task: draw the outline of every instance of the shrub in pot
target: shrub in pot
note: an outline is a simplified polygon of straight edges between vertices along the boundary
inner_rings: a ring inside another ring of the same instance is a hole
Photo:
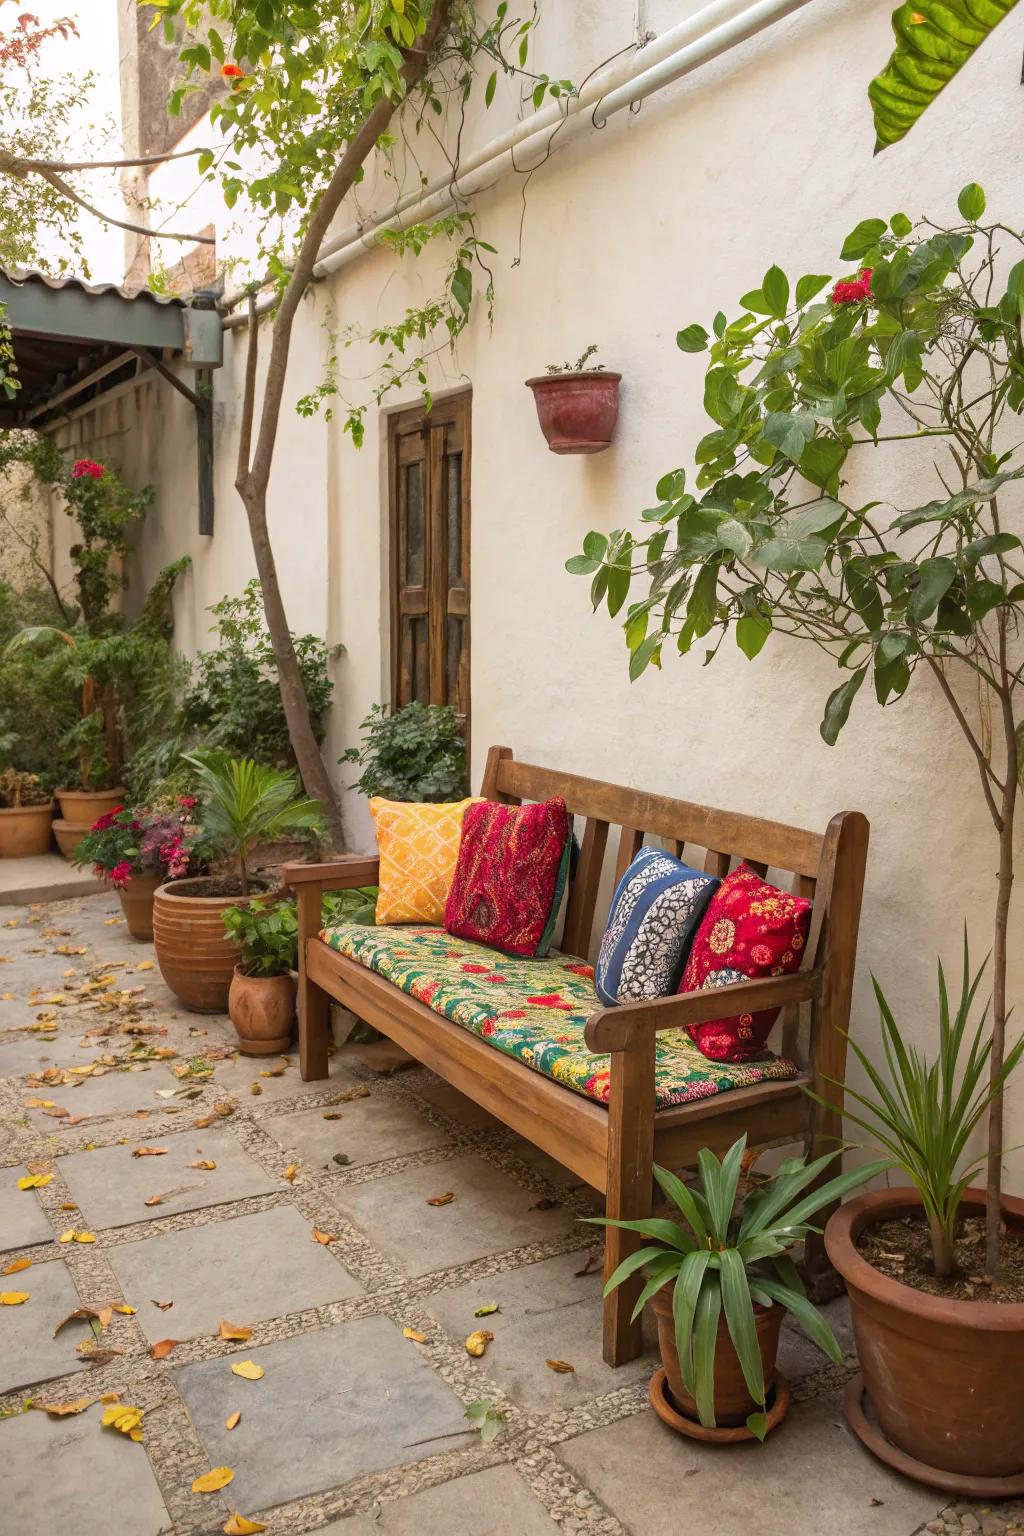
[[[1024,1201],[1003,1197],[1002,1283],[984,1279],[984,1195],[968,1186],[985,1158],[971,1151],[972,1137],[1024,1052],[1024,1036],[1011,1045],[995,1071],[991,1071],[992,1038],[986,1031],[987,1007],[973,1030],[969,1023],[985,967],[972,977],[966,935],[960,996],[953,1012],[940,963],[938,1052],[931,1063],[904,1042],[880,986],[874,982],[888,1073],[878,1071],[855,1041],[850,1042],[867,1077],[868,1090],[845,1089],[856,1106],[846,1117],[873,1135],[911,1186],[874,1192],[855,1198],[827,1222],[826,1251],[847,1284],[861,1370],[847,1395],[847,1415],[856,1433],[876,1454],[904,1473],[947,1491],[982,1497],[1024,1492]],[[864,1415],[862,1392],[866,1393],[876,1422]]]
[[[27,857],[46,853],[50,849],[53,815],[52,794],[44,788],[38,775],[8,768],[0,774],[0,858]]]
[[[551,451],[560,454],[592,454],[602,451],[610,445],[618,419],[620,373],[607,371],[601,364],[588,369],[587,364],[597,350],[596,345],[590,345],[575,363],[549,364],[543,374],[527,379],[526,384],[532,390],[542,431]]]
[[[460,800],[469,793],[465,743],[458,717],[452,705],[424,705],[416,700],[392,713],[382,705],[374,705],[362,723],[363,742],[360,747],[349,747],[338,761],[358,763],[362,771],[354,787],[367,796],[399,801],[443,802]]]
[[[258,844],[304,831],[322,835],[324,825],[320,802],[302,796],[296,773],[284,772],[246,758],[234,758],[219,749],[182,755],[193,771],[201,803],[200,820],[204,841],[211,851],[231,859],[234,874],[174,880],[158,888],[154,903],[154,937],[158,963],[165,982],[188,1009],[205,1012],[225,1011],[234,970],[240,958],[240,946],[225,933],[222,912],[256,891],[266,890],[266,882],[254,880],[247,867],[251,851]]]
[[[777,1393],[776,1354],[783,1314],[791,1311],[812,1339],[839,1365],[844,1358],[831,1330],[807,1296],[790,1252],[811,1231],[810,1218],[883,1169],[887,1159],[822,1181],[840,1149],[809,1162],[804,1157],[786,1161],[771,1177],[743,1179],[747,1136],[743,1135],[720,1160],[706,1147],[699,1152],[697,1180],[692,1187],[663,1167],[653,1169],[660,1188],[681,1220],[653,1217],[632,1221],[592,1218],[586,1220],[631,1230],[652,1241],[629,1256],[608,1278],[605,1295],[641,1268],[649,1275],[634,1310],[635,1318],[649,1300],[657,1317],[662,1369],[651,1381],[651,1401],[661,1418],[682,1433],[708,1440],[760,1439],[781,1420],[788,1402],[785,1389]]]
[[[255,898],[245,904],[229,907],[221,914],[227,936],[240,948],[240,959],[234,969],[228,997],[228,1011],[237,1032],[243,1054],[266,1054],[285,1050],[291,1040],[295,1017],[297,945],[298,928],[295,901]]]
[[[80,866],[91,865],[95,874],[117,889],[130,935],[137,940],[153,939],[153,907],[156,890],[163,881],[200,873],[205,868],[208,853],[194,818],[196,797],[182,795],[169,804],[131,809],[119,806],[98,817],[78,845],[74,862]]]

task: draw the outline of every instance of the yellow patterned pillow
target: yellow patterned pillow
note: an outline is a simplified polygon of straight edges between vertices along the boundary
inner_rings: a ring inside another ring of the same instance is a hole
[[[446,901],[456,868],[464,813],[477,799],[470,797],[455,803],[396,802],[374,797],[369,802],[376,832],[380,859],[379,892],[376,908],[376,923],[381,924],[421,923],[442,925]]]

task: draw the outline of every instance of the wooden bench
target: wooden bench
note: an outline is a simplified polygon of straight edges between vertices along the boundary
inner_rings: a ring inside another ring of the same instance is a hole
[[[713,990],[602,1009],[588,1020],[585,1035],[590,1050],[611,1055],[610,1099],[607,1108],[534,1071],[438,1014],[320,940],[322,892],[377,883],[378,860],[351,856],[331,863],[286,865],[282,877],[298,894],[300,1062],[304,1081],[328,1076],[329,1002],[333,998],[385,1034],[460,1091],[605,1194],[607,1216],[636,1220],[652,1213],[653,1162],[674,1169],[692,1167],[703,1145],[720,1154],[745,1130],[752,1147],[803,1141],[814,1156],[835,1148],[841,1133],[842,1092],[829,1084],[845,1080],[846,1039],[868,837],[868,822],[860,812],[840,813],[819,833],[514,761],[509,748],[493,747],[488,754],[481,795],[513,804],[562,796],[571,812],[585,820],[580,853],[566,908],[561,950],[585,957],[607,914],[595,910],[611,827],[620,828],[613,857],[616,881],[649,836],[682,857],[721,877],[742,858],[760,873],[784,872],[792,890],[814,902],[802,969],[792,975],[741,982]],[[677,1107],[654,1108],[655,1032],[781,1005],[781,1051],[802,1066],[799,1078],[739,1088]],[[635,1357],[641,1350],[640,1323],[629,1319],[643,1279],[639,1275],[605,1300],[603,1353],[613,1366]],[[634,1234],[609,1227],[606,1232],[605,1276],[639,1245]],[[812,1282],[828,1269],[819,1239],[805,1253],[805,1270]],[[803,1090],[806,1084],[829,1103],[823,1109]]]

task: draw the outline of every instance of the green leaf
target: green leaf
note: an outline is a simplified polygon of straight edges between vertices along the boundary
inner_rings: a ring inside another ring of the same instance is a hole
[[[792,1314],[812,1340],[838,1365],[843,1365],[843,1355],[831,1329],[811,1302],[797,1291],[774,1280],[759,1277],[758,1285],[779,1304]]]
[[[761,291],[772,315],[777,318],[784,318],[789,307],[790,285],[787,276],[777,265],[772,265],[764,277]]]
[[[984,191],[978,183],[971,182],[961,189],[957,201],[957,206],[964,219],[972,223],[977,223],[985,211],[986,199]]]
[[[764,1405],[765,1391],[763,1368],[752,1305],[743,1258],[733,1249],[725,1249],[719,1255],[721,1292],[729,1334],[736,1352],[748,1390],[756,1403]]]
[[[799,463],[800,472],[814,484],[824,489],[837,489],[838,473],[846,458],[847,449],[839,440],[825,436],[819,436],[809,441]]]
[[[584,555],[576,555],[565,561],[565,568],[570,574],[579,575],[590,575],[601,566],[601,562]]]
[[[677,469],[662,476],[658,481],[656,487],[656,494],[661,501],[673,501],[681,499],[685,492],[686,478],[684,469]]]
[[[745,614],[736,623],[736,638],[738,646],[747,658],[752,660],[757,656],[769,637],[772,627],[769,617],[759,614]]]
[[[677,346],[686,353],[697,353],[706,350],[709,338],[706,329],[698,324],[691,324],[678,332],[676,338]]]
[[[918,567],[918,583],[909,600],[908,613],[913,621],[920,623],[928,619],[935,611],[940,601],[949,589],[956,577],[957,569],[955,561],[948,557],[940,556],[924,560]]]
[[[876,247],[880,239],[886,233],[887,225],[883,219],[867,219],[860,222],[846,238],[841,251],[841,259],[846,261],[859,259]]]
[[[795,464],[799,464],[802,456],[815,431],[815,419],[807,413],[771,412],[765,417],[762,433],[766,440],[778,448]]]
[[[715,1427],[714,1400],[714,1366],[719,1322],[721,1314],[722,1298],[718,1276],[712,1272],[706,1276],[698,1297],[694,1335],[694,1394],[700,1421],[705,1427]]]
[[[746,1426],[759,1442],[763,1442],[767,1434],[768,1416],[765,1412],[756,1411],[747,1416]]]
[[[912,221],[903,213],[896,213],[890,220],[890,228],[893,234],[899,238],[904,238],[910,234],[913,228]]]
[[[451,276],[450,287],[452,295],[464,314],[468,315],[472,300],[472,273],[468,267],[460,265],[455,268]]]
[[[864,680],[867,669],[864,665],[835,690],[828,698],[820,728],[820,734],[827,744],[835,745],[842,727],[846,724],[853,701]]]
[[[822,290],[831,280],[830,275],[806,274],[796,281],[795,297],[797,306],[802,308]]]
[[[493,101],[496,89],[497,81],[497,71],[493,71],[488,78],[485,88],[485,106],[489,108]]]
[[[604,1285],[603,1294],[605,1298],[624,1281],[646,1264],[654,1260],[663,1258],[666,1252],[664,1248],[647,1246],[637,1250],[626,1258],[615,1270]]]
[[[693,1365],[693,1327],[698,1301],[711,1258],[710,1250],[702,1249],[684,1257],[673,1292],[674,1336],[682,1377],[687,1390],[693,1395],[695,1391],[695,1381]]]
[[[585,536],[583,542],[583,551],[586,556],[595,561],[599,562],[605,559],[608,549],[608,540],[606,536],[596,531],[590,531]]]
[[[967,0],[906,0],[891,14],[896,46],[884,70],[869,83],[868,94],[873,108],[876,133],[876,153],[903,138],[947,83],[956,75],[1002,18],[1012,10],[1017,0],[985,0],[984,5],[968,5]]]

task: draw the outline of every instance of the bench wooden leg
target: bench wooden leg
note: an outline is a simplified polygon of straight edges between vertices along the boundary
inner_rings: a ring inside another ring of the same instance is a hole
[[[297,1007],[299,1030],[300,1073],[304,1081],[325,1079],[328,1075],[329,1000],[328,994],[310,980],[306,963],[307,945],[317,939],[308,936],[319,932],[322,894],[319,886],[299,887],[297,894],[299,982],[297,992]]]
[[[606,1217],[634,1221],[651,1215],[653,1203],[654,1034],[630,1046],[629,1050],[612,1053],[606,1198]],[[642,1319],[629,1320],[645,1280],[642,1273],[631,1277],[605,1299],[603,1319],[603,1357],[610,1366],[618,1366],[642,1354]],[[637,1233],[606,1226],[605,1281],[629,1254],[646,1241]]]

